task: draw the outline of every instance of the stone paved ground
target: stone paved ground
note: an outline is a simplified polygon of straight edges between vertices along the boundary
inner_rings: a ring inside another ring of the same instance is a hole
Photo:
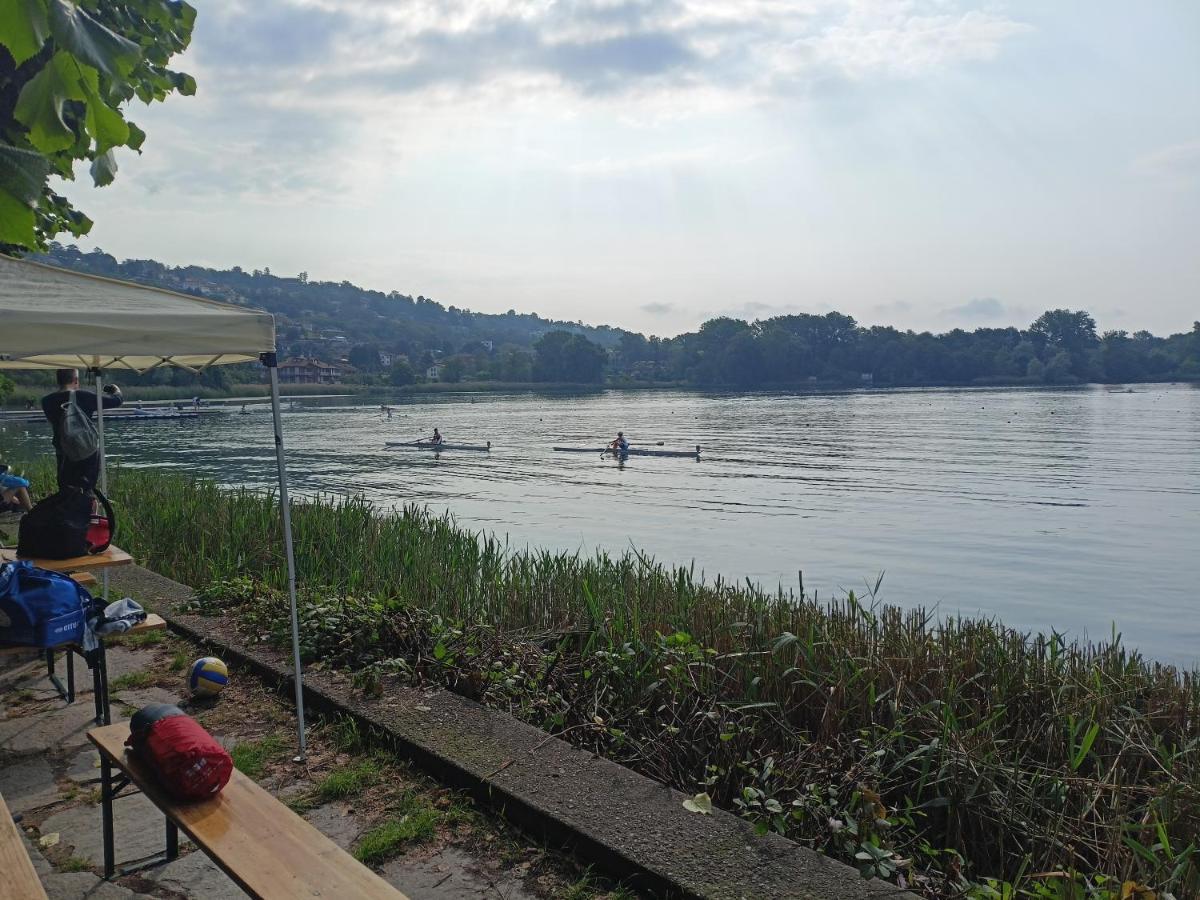
[[[602,883],[570,858],[538,846],[504,823],[477,810],[468,798],[443,788],[393,756],[367,746],[354,729],[336,721],[313,727],[307,764],[293,763],[294,719],[286,703],[251,676],[233,671],[229,688],[216,702],[188,705],[182,672],[201,653],[179,638],[159,633],[109,650],[113,720],[124,719],[149,702],[173,702],[185,707],[231,750],[239,767],[273,792],[340,845],[352,851],[372,843],[379,845],[373,863],[384,878],[414,898],[506,898],[512,900],[633,896],[622,889]],[[90,676],[80,658],[75,661],[79,699],[70,706],[57,697],[45,677],[43,664],[27,655],[0,657],[0,792],[20,822],[32,859],[52,900],[115,900],[145,897],[220,900],[245,896],[208,858],[183,841],[181,858],[165,866],[103,882],[97,756],[85,739],[93,711]],[[115,802],[117,862],[128,864],[163,850],[163,818],[143,796],[134,795]]]

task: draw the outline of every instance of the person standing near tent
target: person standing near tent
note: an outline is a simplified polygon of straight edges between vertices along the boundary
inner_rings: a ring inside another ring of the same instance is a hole
[[[56,453],[59,490],[72,486],[87,491],[94,489],[98,479],[100,462],[98,451],[84,459],[76,461],[67,458],[61,447],[61,435],[67,405],[70,399],[70,392],[75,391],[75,403],[89,418],[95,415],[98,405],[97,395],[91,391],[80,389],[77,369],[59,369],[56,373],[58,390],[42,398],[42,410],[53,429],[53,442]],[[104,386],[103,406],[105,410],[122,405],[121,390],[113,383]]]

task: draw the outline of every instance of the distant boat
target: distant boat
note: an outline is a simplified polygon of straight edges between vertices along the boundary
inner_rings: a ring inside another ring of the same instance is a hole
[[[700,458],[701,449],[698,444],[694,450],[687,451],[648,449],[633,447],[623,450],[614,450],[611,446],[599,447],[553,447],[553,451],[562,452],[589,453],[610,453],[616,456],[646,456],[663,457]]]
[[[491,448],[490,440],[486,445],[459,444],[446,442],[437,444],[427,441],[420,442],[386,442],[384,446],[394,448],[407,448],[429,450],[440,452],[446,450],[456,450],[489,452]]]
[[[197,412],[178,412],[144,411],[133,410],[118,412],[112,411],[104,413],[104,420],[106,424],[118,421],[124,422],[133,421],[141,422],[169,420],[194,419],[200,418],[201,414]],[[18,421],[33,423],[46,421],[44,416],[32,416],[19,419]]]

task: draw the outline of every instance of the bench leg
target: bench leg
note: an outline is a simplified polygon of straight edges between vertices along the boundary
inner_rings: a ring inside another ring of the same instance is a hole
[[[96,716],[95,722],[100,725],[106,725],[111,724],[111,713],[108,692],[109,691],[107,672],[106,647],[102,639],[99,646],[93,675],[94,681]]]
[[[69,646],[66,651],[67,679],[67,703],[73,703],[75,699],[75,681],[74,652]]]
[[[168,818],[166,820],[166,858],[168,861],[177,859],[179,854],[178,849],[178,828],[172,820]]]
[[[101,753],[102,830],[104,861],[104,876],[106,880],[112,878],[115,870],[113,827],[113,805],[112,768],[106,757]]]
[[[94,720],[97,725],[105,725],[103,713],[103,698],[104,684],[101,672],[100,661],[97,657],[92,671],[95,714]]]
[[[55,669],[54,649],[45,649],[45,659],[47,667],[47,676],[53,686],[61,698],[67,701],[68,703],[73,702],[73,697],[57,676]]]

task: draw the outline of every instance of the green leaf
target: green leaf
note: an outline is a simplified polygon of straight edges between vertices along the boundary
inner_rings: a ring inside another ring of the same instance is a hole
[[[181,94],[185,96],[191,96],[195,94],[197,89],[197,84],[194,77],[185,73],[180,73],[176,72],[172,74],[172,80],[176,89]]]
[[[6,47],[18,66],[39,52],[43,46],[50,32],[44,0],[0,0],[0,44]]]
[[[39,153],[0,143],[0,190],[28,205],[32,205],[40,195],[43,187],[52,170],[49,161]]]
[[[146,136],[145,132],[134,123],[130,121],[126,121],[126,125],[128,130],[128,137],[125,143],[129,148],[139,152],[145,140]]]
[[[137,44],[113,32],[70,0],[50,0],[50,21],[52,34],[60,46],[110,78],[124,78],[130,74],[141,58],[141,50]]]
[[[0,191],[0,243],[11,244],[32,248],[36,245],[35,227],[36,219],[34,210],[28,205],[5,191]]]
[[[118,167],[116,160],[111,149],[96,156],[91,165],[90,170],[95,186],[102,187],[112,183],[115,177]]]
[[[124,145],[129,140],[129,128],[119,110],[112,107],[100,96],[98,75],[94,69],[83,67],[84,75],[80,82],[87,98],[87,110],[85,120],[85,127],[89,135],[96,140],[97,153],[103,154],[112,147]]]
[[[696,795],[683,801],[682,805],[684,809],[690,812],[708,815],[712,813],[713,807],[712,800],[707,792],[696,794]]]
[[[1086,733],[1075,754],[1071,761],[1071,770],[1077,771],[1089,753],[1100,729],[1099,723],[1093,723]]]
[[[68,148],[75,142],[75,135],[63,118],[63,105],[66,100],[85,100],[80,81],[80,66],[66,51],[59,51],[51,59],[22,89],[14,109],[14,117],[28,129],[30,143],[39,151],[49,154]]]

